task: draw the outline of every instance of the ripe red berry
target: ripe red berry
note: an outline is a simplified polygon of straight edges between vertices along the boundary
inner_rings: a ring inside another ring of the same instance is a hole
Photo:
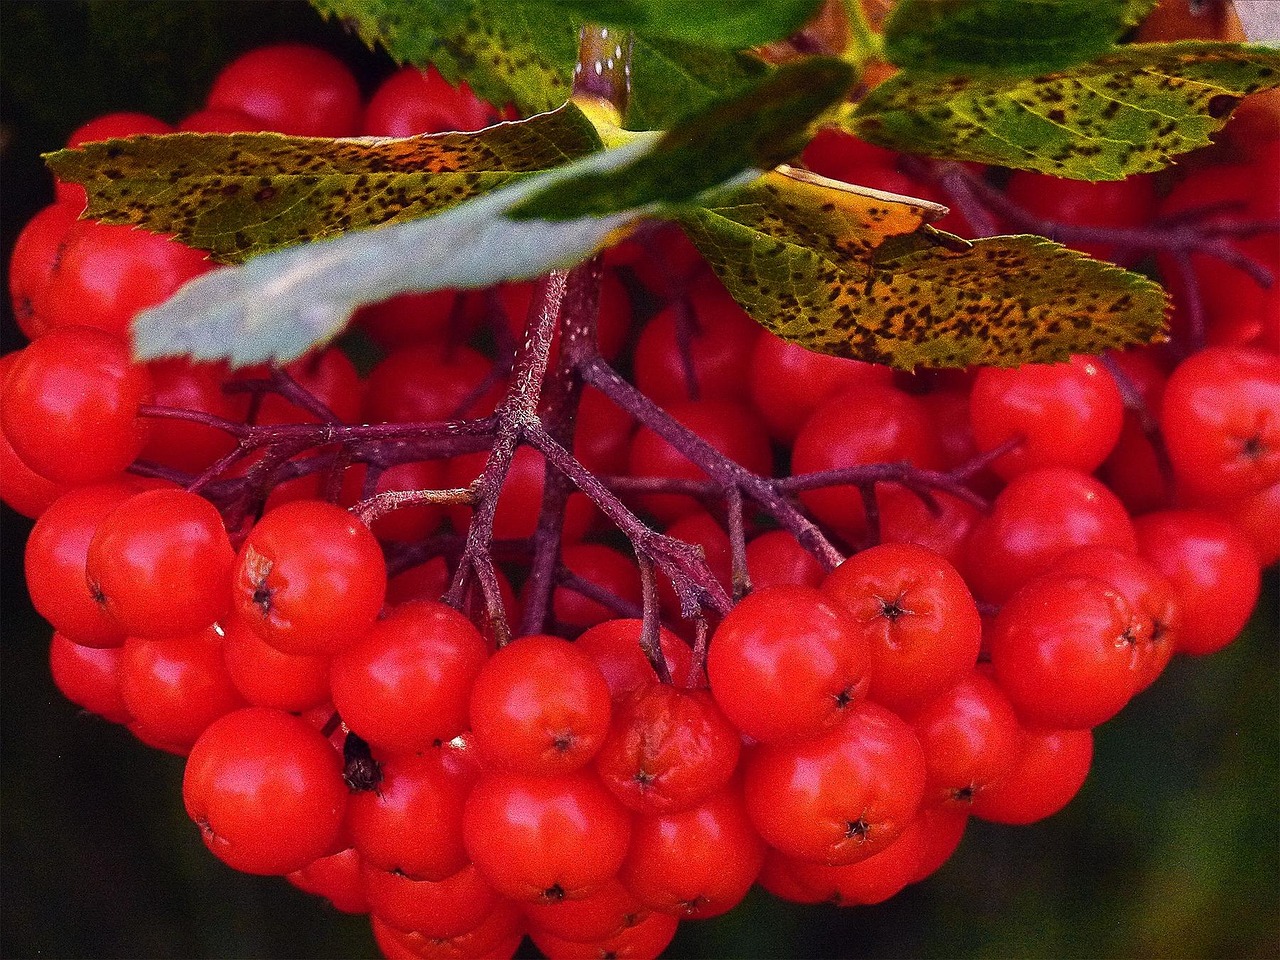
[[[190,634],[210,626],[231,608],[231,574],[235,557],[220,514],[208,500],[183,490],[159,489],[142,492],[121,503],[99,524],[87,553],[85,574],[92,593],[131,636],[155,638]]]
[[[1196,510],[1170,510],[1146,514],[1135,522],[1140,553],[1171,582],[1182,611],[1182,623],[1176,642],[1178,651],[1196,655],[1215,652],[1236,639],[1256,605],[1260,589],[1260,565],[1248,540],[1230,521],[1209,512]]]
[[[56,631],[51,640],[49,655],[51,673],[55,684],[66,698],[81,708],[115,723],[123,724],[129,721],[129,713],[120,693],[120,669],[121,651],[120,647],[94,648],[72,642]]]
[[[386,590],[385,565],[380,547],[366,526],[345,510],[324,502],[305,500],[286,504],[266,514],[250,531],[239,551],[233,581],[233,596],[236,612],[254,627],[262,638],[285,653],[297,655],[331,655],[355,643],[381,610]]]
[[[478,130],[498,121],[498,112],[494,107],[476,96],[464,81],[455,86],[448,83],[434,66],[423,69],[405,66],[382,82],[365,109],[362,132],[366,136],[405,137],[428,133]]]
[[[760,745],[744,762],[744,791],[751,820],[767,844],[793,856],[835,865],[858,862],[879,852],[893,842],[917,813],[927,780],[924,754],[912,729],[898,715],[868,701],[849,709],[841,723],[818,738]]]
[[[489,653],[485,639],[465,616],[444,604],[428,601],[411,601],[397,607],[333,660],[329,674],[334,703],[349,727],[376,748],[394,752],[426,749],[437,741],[447,742],[468,728],[467,710],[472,686]]]
[[[1088,729],[1058,731],[1031,729],[1024,731],[1020,757],[1009,773],[975,796],[973,813],[982,819],[1009,824],[1029,824],[1048,817],[1062,809],[1077,793],[1087,777],[1093,755],[1093,735]]]
[[[441,748],[429,747],[417,753],[375,754],[380,777],[373,788],[356,791],[349,798],[345,824],[352,843],[368,866],[381,871],[394,871],[414,880],[440,882],[462,870],[469,861],[462,840],[463,807],[474,780],[473,771],[451,764]]]
[[[1166,386],[1160,420],[1169,456],[1178,475],[1195,491],[1217,498],[1244,497],[1280,481],[1280,357],[1267,351],[1236,347],[1212,347],[1192,355],[1174,370]]]
[[[756,741],[769,742],[816,736],[837,723],[865,695],[871,654],[850,615],[815,589],[796,587],[773,587],[752,593],[733,608],[713,634],[708,650],[707,671],[713,696],[725,715],[742,732]]]
[[[486,768],[527,774],[548,775],[567,773],[586,765],[601,747],[609,730],[611,713],[609,687],[592,658],[564,639],[540,635],[517,638],[490,657],[476,676],[470,697],[470,726],[475,745]]]
[[[192,749],[184,771],[183,796],[188,814],[199,827],[206,846],[228,865],[245,873],[284,874],[299,870],[333,850],[342,822],[346,801],[341,759],[325,738],[300,718],[273,709],[250,707],[227,714],[208,727]]]
[[[277,44],[251,50],[223,68],[214,81],[207,103],[210,108],[240,111],[260,122],[265,129],[298,136],[343,137],[355,135],[359,130],[361,103],[359,88],[351,73],[343,63],[323,50],[302,44]]]
[[[628,808],[644,814],[663,814],[691,808],[728,783],[736,768],[741,747],[739,733],[722,714],[706,691],[681,690],[671,685],[654,683],[623,701],[616,710],[609,733],[595,760],[595,769],[606,787]]]
[[[51,330],[20,353],[5,377],[0,395],[3,432],[19,458],[37,473],[57,483],[84,484],[106,479],[131,464],[146,443],[149,422],[139,417],[139,407],[152,399],[152,384],[146,368],[132,362],[127,343],[120,337],[89,327],[64,327]]]
[[[1104,582],[1086,577],[1063,577],[1051,573],[1026,584],[1000,608],[987,641],[996,679],[1025,724],[1052,729],[1088,729],[1113,717],[1139,688],[1143,656],[1138,644],[1139,620],[1128,601]]]
[[[748,818],[741,791],[733,787],[719,790],[694,807],[675,812],[635,817],[629,852],[620,872],[621,882],[646,905],[654,910],[687,918],[705,918],[719,915],[739,904],[759,874],[766,849]]]
[[[975,665],[983,636],[977,608],[960,574],[943,558],[924,548],[905,544],[884,544],[854,554],[830,574],[821,588],[824,594],[851,614],[870,654],[870,697],[894,710],[921,706]]]
[[[464,813],[464,838],[467,851],[484,878],[502,895],[519,902],[541,903],[587,896],[617,874],[630,843],[631,827],[629,815],[589,771],[578,772],[550,777],[509,774],[485,775],[473,789]]]
[[[1071,467],[1087,474],[1101,465],[1120,437],[1124,411],[1123,401],[1111,374],[1095,358],[1078,356],[1062,364],[1027,364],[1011,369],[983,368],[976,375],[970,397],[972,428],[978,451],[990,451],[1010,440],[1020,440],[1018,446],[995,461],[992,468],[1006,480],[1025,470],[1051,466]]]
[[[120,671],[121,696],[131,716],[130,728],[147,743],[162,743],[173,752],[185,753],[208,726],[220,717],[246,704],[232,683],[223,662],[222,637],[215,629],[209,628],[192,634],[155,639],[129,638],[123,646]]]

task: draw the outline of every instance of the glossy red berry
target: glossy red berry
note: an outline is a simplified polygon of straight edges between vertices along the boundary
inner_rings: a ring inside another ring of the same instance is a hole
[[[19,353],[6,375],[0,397],[3,432],[17,455],[35,472],[57,483],[84,484],[106,479],[130,465],[142,449],[148,436],[148,422],[139,416],[139,407],[150,402],[153,388],[146,368],[132,362],[127,341],[104,331],[83,327],[62,327],[50,331]]]
[[[1236,347],[1211,347],[1188,358],[1172,372],[1165,391],[1160,416],[1161,428],[1174,469],[1193,490],[1217,498],[1246,497],[1280,480],[1280,356],[1261,350]]]
[[[206,846],[227,864],[246,873],[284,874],[299,870],[331,851],[342,824],[347,788],[343,782],[340,757],[325,738],[299,717],[271,709],[252,707],[228,713],[207,728],[190,752],[184,774],[183,795],[188,814],[199,827]]]
[[[970,410],[974,437],[979,451],[990,451],[1010,440],[1019,440],[1018,446],[995,461],[992,468],[1006,479],[1026,470],[1052,466],[1069,467],[1088,473],[1101,465],[1119,439],[1124,413],[1123,401],[1111,374],[1095,358],[1078,356],[1062,364],[1026,364],[1013,368],[984,368],[977,373],[970,397]]]
[[[865,693],[870,666],[870,651],[849,614],[818,591],[803,587],[774,587],[754,592],[739,602],[716,629],[709,644],[707,670],[713,696],[724,714],[742,732],[756,741],[769,742],[816,736],[837,723]]]
[[[564,639],[541,635],[518,638],[491,656],[475,678],[470,700],[470,727],[476,748],[487,768],[512,772],[545,775],[566,773],[586,765],[599,750],[609,730],[611,713],[609,686],[591,657]]]
[[[350,513],[323,501],[302,500],[288,503],[266,514],[252,529],[239,550],[233,580],[233,598],[236,611],[265,640],[283,652],[295,655],[331,655],[355,643],[381,610],[386,588],[386,573],[381,548],[367,527]]]
[[[432,601],[412,601],[398,606],[347,649],[334,658],[329,674],[334,703],[348,726],[374,747],[393,752],[423,750],[437,741],[447,742],[468,728],[467,710],[472,686],[489,653],[487,643],[469,619],[451,607]]]
[[[342,62],[324,50],[301,44],[277,44],[251,50],[224,67],[215,79],[207,103],[212,108],[240,111],[260,122],[265,129],[298,136],[323,137],[350,137],[359,131],[361,101],[359,89],[352,74]]]
[[[142,492],[118,505],[97,528],[87,554],[85,575],[92,593],[131,636],[155,638],[189,634],[210,626],[231,608],[231,574],[235,557],[220,514],[208,500],[183,490],[159,489]]]
[[[870,654],[870,697],[892,709],[918,708],[974,666],[981,644],[981,624],[975,602],[959,573],[943,558],[924,548],[905,544],[883,544],[854,554],[829,574],[821,589],[831,601],[840,604],[851,616]]]
[[[590,772],[582,771],[552,777],[506,774],[484,776],[473,789],[464,813],[464,839],[467,851],[484,878],[501,894],[519,902],[541,903],[587,896],[617,874],[628,848],[631,834],[630,816]]]
[[[865,702],[849,709],[841,723],[818,738],[760,745],[744,762],[744,791],[751,820],[767,844],[793,856],[835,865],[861,861],[888,847],[914,818],[923,796],[926,780],[926,760],[914,732],[901,718],[876,704]]]

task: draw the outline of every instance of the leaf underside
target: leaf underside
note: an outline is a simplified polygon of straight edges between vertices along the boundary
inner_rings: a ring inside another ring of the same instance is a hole
[[[1113,180],[1166,167],[1173,156],[1210,144],[1209,135],[1221,128],[1242,96],[1280,85],[1280,52],[1257,47],[1194,43],[1129,45],[1071,70],[1025,79],[984,76],[924,77],[905,70],[875,89],[858,107],[845,113],[842,122],[858,136],[890,149],[1032,170],[1083,180]]]
[[[131,224],[174,236],[188,245],[210,251],[217,261],[236,263],[265,252],[353,230],[406,221],[446,209],[533,172],[562,164],[599,149],[601,140],[589,120],[571,103],[552,113],[475,132],[435,134],[399,139],[334,140],[288,137],[277,134],[171,134],[95,142],[47,156],[48,165],[60,179],[84,184],[90,198],[87,214],[106,223]]]
[[[734,297],[758,322],[783,338],[819,352],[903,368],[1058,362],[1070,355],[1154,341],[1161,334],[1166,310],[1165,292],[1154,282],[1034,236],[995,237],[969,244],[921,225],[927,213],[919,207],[851,195],[832,209],[831,191],[814,192],[787,183],[781,174],[773,174],[734,196],[735,203],[684,213],[678,221]]]
[[[634,41],[631,68],[631,89],[625,123],[630,130],[659,129],[668,127],[722,97],[739,91],[762,78],[771,68],[762,61],[745,53],[701,47],[660,38],[637,37]]]

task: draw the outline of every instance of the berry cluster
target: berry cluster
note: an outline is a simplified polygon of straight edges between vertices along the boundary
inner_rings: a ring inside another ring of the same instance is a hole
[[[680,236],[655,230],[607,252],[600,284],[595,353],[574,360],[550,344],[552,371],[570,374],[569,471],[551,469],[551,444],[520,446],[492,470],[535,285],[400,297],[362,310],[355,322],[379,357],[364,374],[335,346],[280,369],[132,362],[126,335],[132,317],[208,267],[201,255],[160,236],[78,220],[84,194],[59,184],[57,201],[28,223],[13,254],[10,293],[29,346],[0,359],[0,497],[36,521],[24,558],[33,605],[54,626],[50,667],[67,698],[186,760],[183,799],[211,852],[242,872],[278,875],[350,912],[366,912],[387,957],[511,956],[526,933],[548,957],[657,957],[683,920],[731,910],[754,883],[797,903],[876,904],[935,871],[959,844],[969,816],[1024,825],[1061,810],[1088,775],[1095,728],[1156,679],[1174,654],[1212,653],[1236,637],[1258,598],[1260,569],[1280,556],[1280,311],[1240,263],[1278,270],[1274,236],[1230,240],[1237,259],[1176,251],[1161,266],[1179,300],[1173,345],[1060,364],[916,375],[810,353],[756,327]],[[1150,217],[1276,215],[1277,140],[1194,170],[1169,190],[1148,177],[1095,187],[973,169],[928,168],[829,132],[804,155],[814,170],[883,189],[960,204],[943,226],[964,234],[1040,218],[1098,235],[1100,255],[1139,260]],[[397,135],[486,126],[500,113],[432,72],[398,71],[364,104],[346,67],[316,49],[285,45],[252,51],[226,68],[184,130]],[[113,113],[78,130],[71,143],[171,128],[144,115]]]

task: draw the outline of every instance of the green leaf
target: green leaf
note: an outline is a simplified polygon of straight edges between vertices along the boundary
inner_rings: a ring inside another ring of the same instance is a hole
[[[381,45],[398,64],[435,65],[449,82],[467,81],[479,96],[500,107],[511,103],[524,115],[551,111],[568,100],[578,49],[579,22],[569,15],[511,0],[310,0],[321,13],[337,18],[370,46]]]
[[[399,139],[326,140],[267,134],[179,134],[104,141],[47,155],[47,163],[60,179],[84,184],[90,198],[88,215],[108,223],[131,224],[156,232],[174,234],[185,244],[210,251],[221,262],[238,262],[275,249],[358,229],[414,219],[452,206],[535,171],[559,165],[599,149],[601,142],[593,125],[576,106],[569,104],[554,112],[472,133],[446,133]]]
[[[1243,95],[1280,86],[1280,51],[1240,45],[1191,42],[1127,46],[1070,70],[1022,80],[987,76],[937,78],[903,71],[875,89],[860,105],[843,115],[842,122],[859,137],[888,148],[934,156],[1002,165],[1084,180],[1113,180],[1166,167],[1171,157],[1209,144],[1209,135],[1221,128]]]
[[[885,25],[885,55],[892,62],[915,73],[966,74],[976,72],[1023,76],[1059,70],[1091,59],[1110,50],[1113,44],[1154,6],[1155,0],[1018,0],[899,0]]]
[[[748,54],[696,46],[659,38],[638,37],[634,40],[631,68],[631,91],[625,125],[630,129],[659,129],[666,128],[724,96],[740,91],[763,77],[771,68],[762,61]]]
[[[678,221],[738,302],[761,324],[785,339],[817,351],[901,368],[1013,364],[1058,361],[1075,352],[1089,353],[1153,340],[1163,327],[1165,294],[1154,282],[1035,236],[999,237],[969,243],[920,225],[939,212],[891,195],[843,191],[810,175],[810,183],[787,184],[784,170],[729,196],[727,204],[684,213]]]
[[[808,122],[841,97],[853,77],[850,68],[838,61],[814,59],[770,74],[754,89],[734,100],[723,101],[665,134],[619,134],[630,142],[524,178],[429,217],[354,232],[321,242],[266,254],[240,266],[215,270],[192,281],[167,303],[141,314],[134,323],[134,350],[141,359],[187,353],[199,359],[227,358],[239,365],[270,359],[286,362],[338,333],[356,307],[405,291],[488,286],[503,280],[530,278],[586,258],[638,217],[670,214],[697,201],[704,190],[721,189],[795,148]],[[509,131],[539,127],[532,121],[508,126]],[[576,107],[568,104],[560,117],[582,116]],[[492,136],[494,128],[471,137]]]
[[[761,3],[745,0],[654,0],[514,0],[532,9],[541,9],[549,16],[569,14],[580,21],[632,31],[639,35],[676,40],[705,47],[738,50],[784,38],[799,30],[817,11],[823,0],[767,0]]]
[[[689,202],[702,192],[749,171],[758,175],[799,152],[807,141],[809,125],[842,99],[855,78],[852,68],[838,59],[810,57],[772,71],[750,89],[720,100],[660,135],[655,151],[622,170],[595,173],[555,185],[512,210],[514,216],[556,220],[607,214],[656,202],[671,206]]]
[[[622,147],[593,154],[564,166],[538,173],[435,215],[269,253],[240,265],[213,270],[187,283],[167,302],[139,314],[133,325],[133,351],[140,361],[183,354],[202,360],[226,359],[236,366],[271,360],[285,363],[337,335],[358,306],[404,292],[486,287],[508,279],[528,279],[587,258],[643,210],[555,223],[510,218],[509,209],[549,184],[630,164],[653,148],[652,137]]]
[[[553,110],[569,97],[581,26],[587,22],[634,32],[642,48],[637,50],[636,64],[654,51],[668,62],[647,68],[633,87],[633,105],[643,125],[664,126],[678,114],[681,92],[714,83],[716,93],[729,91],[731,78],[748,79],[753,71],[745,59],[724,53],[769,42],[795,32],[815,11],[822,0],[700,0],[695,4],[680,0],[373,0],[311,0],[318,11],[340,20],[371,46],[380,45],[400,64],[435,65],[453,84],[465,79],[480,96],[499,106],[511,103],[525,115]],[[705,98],[684,104],[695,109]]]

